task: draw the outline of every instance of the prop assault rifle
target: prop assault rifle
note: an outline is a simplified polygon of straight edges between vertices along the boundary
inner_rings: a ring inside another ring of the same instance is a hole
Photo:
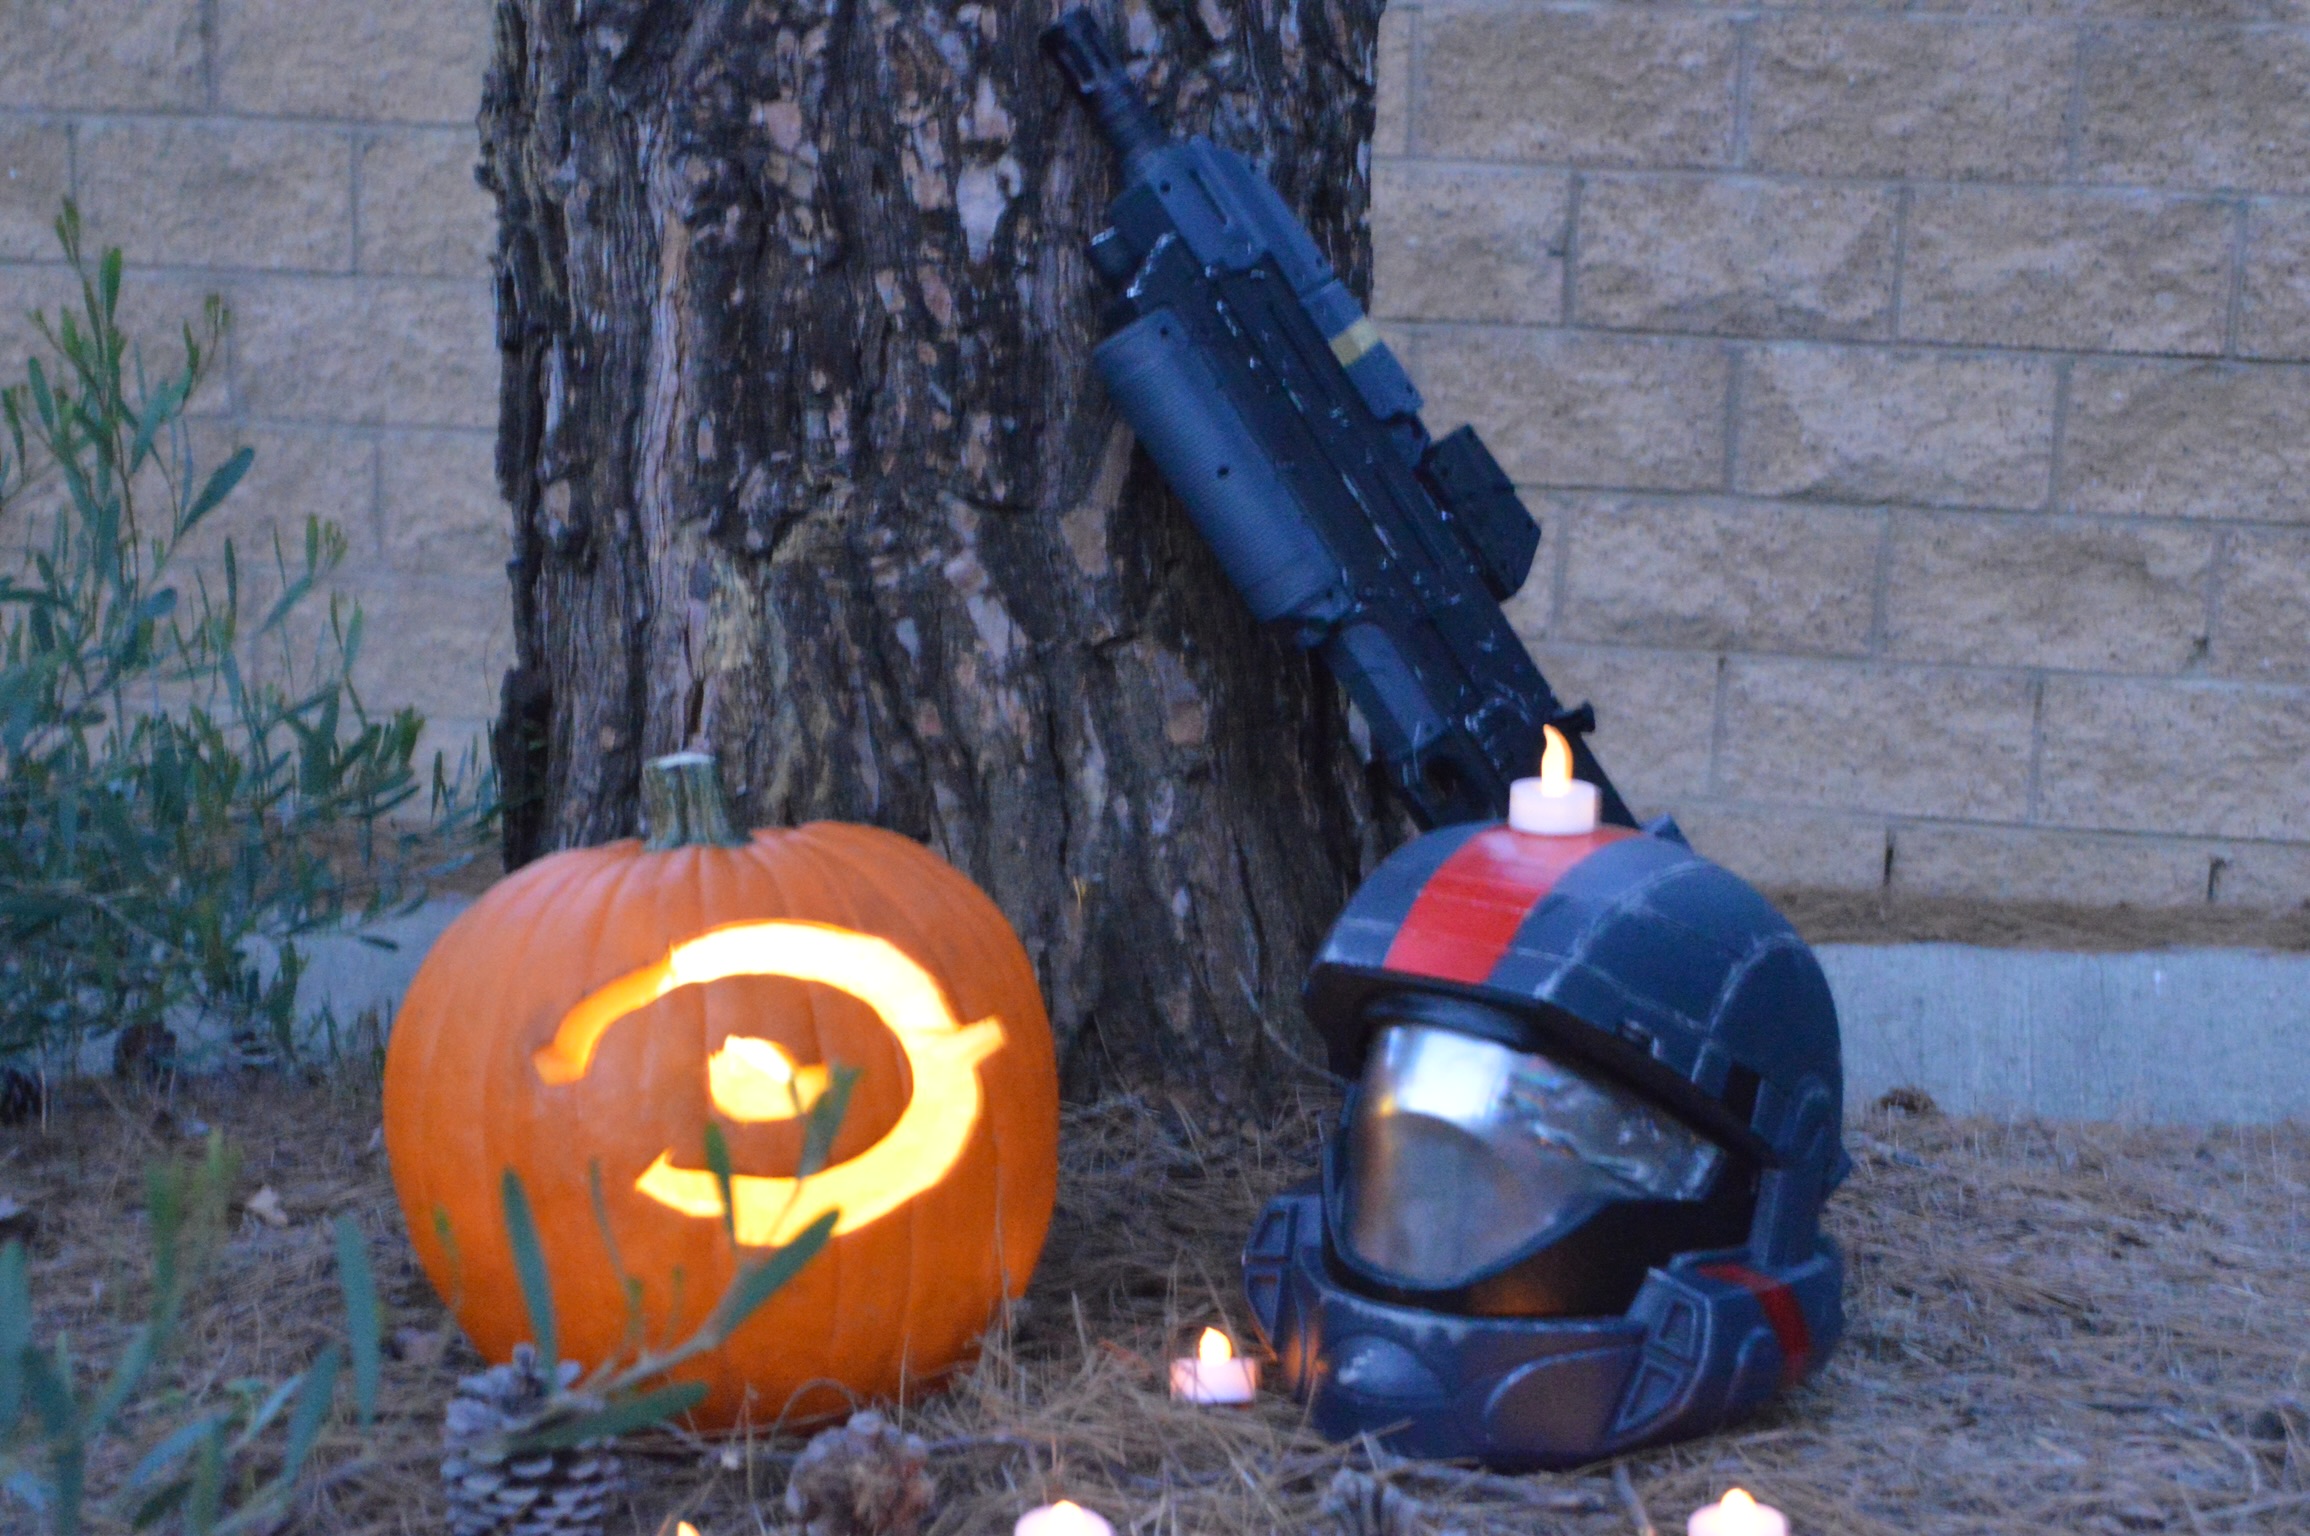
[[[1634,826],[1631,814],[1582,741],[1594,712],[1564,710],[1499,608],[1527,577],[1540,532],[1491,454],[1468,426],[1432,442],[1417,416],[1422,397],[1277,194],[1241,157],[1202,138],[1172,140],[1124,74],[1090,14],[1067,12],[1041,39],[1121,159],[1123,187],[1089,248],[1094,266],[1118,294],[1095,363],[1122,413],[1259,619],[1288,625],[1301,646],[1318,650],[1368,725],[1374,754],[1424,827],[1503,817],[1511,779],[1535,773],[1547,723],[1568,736],[1576,775],[1599,785],[1604,820]]]

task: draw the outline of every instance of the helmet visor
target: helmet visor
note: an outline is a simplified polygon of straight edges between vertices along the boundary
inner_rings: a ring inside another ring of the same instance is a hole
[[[1532,1247],[1558,1223],[1611,1201],[1700,1199],[1725,1155],[1717,1146],[1629,1091],[1541,1056],[1454,1031],[1415,1024],[1384,1028],[1369,1050],[1348,1138],[1346,1245],[1356,1260],[1410,1288],[1439,1289],[1463,1285]]]

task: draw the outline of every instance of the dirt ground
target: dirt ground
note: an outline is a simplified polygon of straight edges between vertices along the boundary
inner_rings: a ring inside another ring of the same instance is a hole
[[[2094,952],[2215,947],[2310,952],[2310,907],[2276,911],[2209,905],[2167,908],[2120,906],[2103,907],[1812,890],[1775,890],[1767,894],[1810,943],[1954,943],[1992,947]]]
[[[1828,1370],[1757,1421],[1709,1440],[1627,1459],[1623,1490],[1610,1469],[1515,1479],[1398,1464],[1382,1475],[1420,1505],[1410,1530],[1628,1536],[1681,1531],[1685,1514],[1736,1481],[1789,1513],[1804,1536],[2078,1532],[2282,1533],[2310,1529],[2310,1131],[2300,1127],[2203,1130],[1995,1124],[1884,1110],[1847,1129],[1857,1171],[1830,1210],[1852,1265],[1849,1336]],[[1060,1213],[1028,1302],[976,1372],[901,1417],[934,1444],[939,1536],[1006,1532],[1024,1506],[1067,1495],[1135,1533],[1314,1531],[1330,1477],[1362,1453],[1319,1441],[1290,1401],[1270,1395],[1248,1412],[1181,1409],[1163,1394],[1161,1364],[1211,1321],[1249,1338],[1232,1256],[1260,1200],[1304,1171],[1328,1105],[1313,1097],[1267,1126],[1202,1124],[1176,1106],[1128,1099],[1068,1112]],[[236,1377],[287,1375],[340,1327],[328,1217],[350,1210],[369,1234],[400,1358],[387,1361],[382,1423],[365,1435],[340,1416],[291,1529],[362,1536],[442,1530],[436,1473],[441,1408],[457,1377],[475,1367],[408,1255],[377,1140],[374,1095],[357,1087],[213,1084],[180,1091],[172,1104],[100,1095],[0,1136],[0,1189],[38,1217],[30,1273],[44,1333],[63,1327],[91,1369],[120,1349],[144,1293],[140,1182],[151,1159],[188,1154],[187,1120],[213,1123],[243,1150],[245,1190],[276,1189],[289,1224],[240,1217],[170,1365],[180,1399],[130,1427],[136,1446]],[[615,1533],[655,1533],[679,1515],[712,1536],[774,1531],[786,1520],[776,1499],[800,1441],[767,1437],[716,1444],[669,1432],[628,1443],[632,1480]],[[125,1449],[93,1468],[100,1490],[120,1477]],[[23,1509],[0,1505],[0,1531],[29,1529]]]

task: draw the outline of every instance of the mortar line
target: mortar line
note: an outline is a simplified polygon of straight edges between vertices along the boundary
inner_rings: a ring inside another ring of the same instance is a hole
[[[2096,40],[2095,28],[2081,21],[2077,29],[2068,94],[2065,104],[2063,129],[2064,149],[2064,181],[2073,182],[2079,178],[2082,166],[2085,95],[2088,56]]]
[[[357,131],[348,134],[349,173],[348,178],[348,218],[349,228],[348,273],[355,276],[364,275],[363,202],[363,171],[368,141]]]
[[[1553,640],[1563,630],[1565,609],[1569,588],[1569,554],[1570,532],[1574,514],[1560,504],[1550,512],[1549,520],[1557,525],[1557,535],[1549,552],[1549,605],[1547,622],[1542,631],[1542,639]],[[1543,541],[1547,537],[1543,528]]]
[[[1722,759],[1728,709],[1730,653],[1719,650],[1716,659],[1716,670],[1712,695],[1712,716],[1707,765],[1704,781],[1707,795],[1714,797],[1722,795]]]
[[[2240,198],[2234,208],[2234,223],[2230,278],[2223,350],[2224,357],[2236,358],[2241,344],[2242,317],[2247,266],[2251,254],[2250,235],[2251,199]]]
[[[1758,21],[1754,15],[1740,20],[1735,29],[1736,47],[1730,153],[1730,168],[1738,171],[1746,169],[1750,158],[1751,112],[1756,49],[1755,35]]]
[[[1896,513],[1890,506],[1880,510],[1881,523],[1874,563],[1870,627],[1867,639],[1868,655],[1889,658],[1890,573],[1892,568]]]
[[[1565,334],[1669,345],[1711,343],[1767,344],[1779,347],[1909,353],[1928,352],[1981,361],[2013,359],[2055,362],[2081,355],[2129,363],[2202,363],[2220,358],[2219,351],[2125,350],[2076,346],[2073,342],[2011,343],[1907,337],[1897,341],[1865,335],[1831,337],[1638,328],[1579,321],[1553,328]],[[1401,329],[1442,332],[1498,332],[1533,328],[1507,322],[1403,318],[1389,323]],[[2310,367],[2310,357],[2241,356],[2234,361],[2239,367],[2301,371]],[[432,278],[437,282],[469,281],[455,278]]]
[[[1889,303],[1889,341],[1899,343],[1902,333],[1902,308],[1905,288],[1906,246],[1915,192],[1909,183],[1903,182],[1896,188],[1894,244]]]
[[[1586,173],[1574,172],[1569,181],[1563,243],[1562,268],[1560,288],[1560,324],[1572,324],[1577,311],[1577,272],[1579,248],[1579,216],[1584,198]]]
[[[2031,734],[2025,805],[2025,825],[2040,826],[2042,769],[2044,750],[2044,715],[2045,677],[2042,672],[2033,670],[2028,674],[2031,699]]]
[[[81,156],[81,124],[77,118],[69,118],[64,121],[67,155],[67,192],[77,207],[82,205],[80,160]]]
[[[1667,487],[1637,484],[1524,481],[1516,483],[1519,494],[1573,493],[1634,497],[1649,501],[1721,503],[1730,499],[1753,505],[1855,516],[1872,516],[1890,510],[2009,521],[2028,520],[2032,525],[2071,524],[2100,529],[2154,528],[2170,532],[2230,529],[2244,533],[2303,530],[2302,523],[2280,520],[2163,514],[2157,515],[2111,512],[2086,512],[2066,508],[2049,514],[2042,508],[1952,503],[1911,502],[1892,497],[1871,501],[1819,499],[1794,494],[1742,493],[1730,498],[1718,487]],[[489,428],[471,427],[458,430],[485,432]]]
[[[1739,494],[1739,436],[1740,413],[1744,390],[1748,348],[1738,343],[1728,343],[1726,347],[1727,372],[1723,426],[1724,439],[1723,458],[1723,494],[1730,496]]]
[[[1421,125],[1424,101],[1424,31],[1422,10],[1415,6],[1407,9],[1406,20],[1406,86],[1404,152],[1406,158],[1417,157],[1422,147]]]
[[[370,516],[372,545],[381,559],[385,547],[387,530],[383,463],[385,447],[377,433],[371,432],[366,435],[370,456]]]
[[[2023,661],[1970,661],[1933,656],[1910,659],[1824,651],[1771,651],[1733,646],[1652,644],[1626,641],[1567,638],[1550,642],[1558,648],[1617,657],[1693,656],[1723,654],[1737,659],[1820,668],[1882,670],[1895,667],[1912,673],[1957,674],[2006,682],[2073,681],[2096,684],[2152,684],[2198,694],[2256,697],[2282,696],[2288,704],[2300,699],[2307,690],[2301,682],[2189,675],[2176,671],[2153,672],[2049,666]]]
[[[2197,661],[2211,667],[2219,638],[2223,595],[2235,545],[2233,531],[2227,528],[2216,530],[2208,572],[2203,644]]]
[[[2066,472],[2066,438],[2073,386],[2074,358],[2064,357],[2055,363],[2055,386],[2052,415],[2046,500],[2042,511],[2049,516],[2060,513],[2063,506],[2063,483]]]
[[[2310,839],[2099,826],[2087,823],[2048,822],[2031,824],[1976,815],[1905,812],[1897,813],[1912,829],[1956,828],[1989,831],[2020,831],[2057,836],[2143,843],[2201,844],[2216,848],[2248,847],[2286,849],[2310,849]],[[1864,824],[1886,820],[1896,813],[1836,805],[1800,805],[1735,796],[1710,795],[1707,809],[1746,813],[1795,814],[1820,819]]]
[[[219,27],[217,12],[218,0],[201,0],[198,24],[201,42],[202,66],[202,97],[205,107],[212,112],[220,106],[218,83],[217,50]]]

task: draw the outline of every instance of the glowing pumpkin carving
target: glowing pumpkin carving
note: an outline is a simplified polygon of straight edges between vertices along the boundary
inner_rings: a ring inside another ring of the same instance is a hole
[[[552,855],[506,878],[456,921],[427,956],[396,1020],[385,1063],[385,1131],[397,1191],[421,1262],[483,1355],[503,1360],[528,1332],[496,1201],[504,1168],[525,1180],[552,1270],[563,1353],[592,1363],[628,1344],[622,1271],[641,1282],[643,1319],[653,1342],[685,1337],[711,1306],[738,1263],[704,1153],[705,1126],[718,1124],[732,1151],[734,1225],[739,1246],[778,1243],[831,1208],[840,1212],[829,1246],[717,1353],[685,1373],[710,1385],[702,1423],[805,1417],[923,1388],[967,1358],[1002,1300],[1022,1293],[1046,1233],[1055,1191],[1057,1100],[1052,1041],[1031,968],[1014,934],[986,896],[934,855],[895,833],[831,822],[733,835],[707,758],[690,755],[651,763],[645,782],[653,838]],[[796,1187],[804,1112],[838,1062],[862,1071],[826,1169]],[[597,1166],[608,1238],[595,1212],[588,1167]]]

